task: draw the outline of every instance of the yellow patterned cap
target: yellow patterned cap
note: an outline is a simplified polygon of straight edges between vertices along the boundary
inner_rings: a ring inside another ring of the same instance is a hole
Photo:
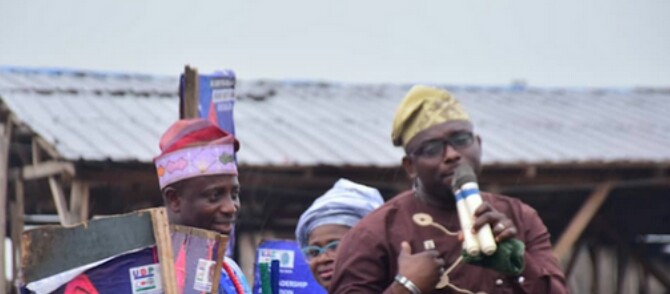
[[[449,121],[456,120],[471,120],[459,102],[448,92],[444,90],[427,86],[416,85],[406,94],[398,108],[394,117],[392,133],[392,139],[395,146],[406,146],[409,141],[416,135],[427,128]]]

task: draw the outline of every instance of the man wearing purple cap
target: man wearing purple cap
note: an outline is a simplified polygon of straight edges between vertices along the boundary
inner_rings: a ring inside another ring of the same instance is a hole
[[[235,153],[239,148],[239,142],[232,136],[205,119],[186,119],[177,121],[163,135],[160,140],[161,154],[154,159],[161,189],[170,222],[176,224],[190,226],[214,231],[224,234],[230,234],[237,219],[240,203],[239,195],[240,191],[237,168],[234,158]],[[227,256],[224,261],[219,293],[251,293],[248,283],[238,265]]]

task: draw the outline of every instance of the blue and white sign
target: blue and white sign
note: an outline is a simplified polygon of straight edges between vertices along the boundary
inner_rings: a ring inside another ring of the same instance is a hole
[[[235,134],[233,115],[233,110],[235,102],[235,88],[236,80],[235,73],[231,70],[224,70],[207,75],[198,74],[198,116],[209,120],[216,123],[222,129],[232,134]],[[180,84],[180,97],[182,100],[182,106],[184,102],[185,78],[182,74]]]
[[[232,134],[235,134],[233,115],[233,109],[235,101],[235,86],[236,80],[234,72],[230,70],[226,70],[209,75],[199,75],[198,87],[199,89],[199,116],[203,118],[207,118],[211,121],[215,122],[221,128]]]
[[[279,291],[272,291],[282,294],[326,294],[327,292],[313,277],[308,265],[301,252],[297,243],[291,240],[265,240],[258,246],[254,274],[254,280],[253,293],[262,294],[261,284],[260,263],[270,263],[274,260],[279,260]]]

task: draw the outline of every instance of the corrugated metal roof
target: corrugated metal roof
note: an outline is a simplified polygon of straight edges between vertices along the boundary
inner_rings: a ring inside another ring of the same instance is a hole
[[[527,89],[516,87],[486,87],[447,86],[464,105],[473,117],[477,132],[483,137],[484,164],[540,164],[646,162],[670,163],[670,90]],[[238,85],[238,100],[235,107],[236,132],[242,144],[239,161],[248,165],[306,165],[396,166],[402,155],[402,150],[391,145],[390,128],[395,108],[410,85],[373,85],[288,81],[240,81]],[[177,78],[60,70],[0,70],[0,97],[18,117],[49,142],[67,159],[99,161],[104,160],[150,162],[157,153],[160,134],[178,117]]]

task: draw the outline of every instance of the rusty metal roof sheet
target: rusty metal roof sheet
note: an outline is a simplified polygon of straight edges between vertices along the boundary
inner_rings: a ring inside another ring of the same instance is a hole
[[[549,164],[639,162],[670,163],[670,91],[661,89],[542,89],[519,87],[478,87],[445,85],[470,111],[477,131],[483,137],[483,160],[485,164]],[[249,165],[304,166],[318,165],[395,166],[399,164],[403,151],[391,145],[390,134],[392,116],[409,85],[378,85],[333,83],[306,81],[238,81],[238,98],[234,111],[237,136],[243,145],[239,155],[240,163]],[[98,161],[106,160],[150,162],[158,152],[158,137],[178,116],[177,78],[79,71],[5,69],[0,71],[0,99],[24,122],[53,145],[66,159]]]

